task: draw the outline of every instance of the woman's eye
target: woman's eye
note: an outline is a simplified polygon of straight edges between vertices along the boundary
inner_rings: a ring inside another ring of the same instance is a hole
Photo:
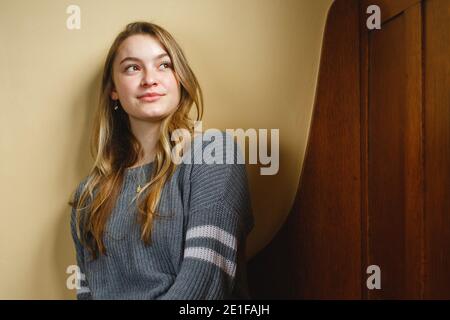
[[[160,68],[163,67],[161,68],[165,69],[171,68],[171,66],[170,62],[164,62],[160,64]]]
[[[131,67],[132,68],[138,68],[138,66],[136,65],[130,65],[126,67],[125,71],[129,71]],[[133,69],[132,69],[131,71],[137,71]]]

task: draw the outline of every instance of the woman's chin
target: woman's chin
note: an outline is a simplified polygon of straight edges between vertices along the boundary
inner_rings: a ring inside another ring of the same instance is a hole
[[[139,118],[144,119],[151,121],[158,121],[162,120],[168,116],[169,114],[170,113],[166,111],[168,110],[149,110],[145,112],[143,111],[139,112]]]
[[[139,113],[145,115],[143,114],[150,116],[162,116],[167,113],[168,113],[169,109],[163,106],[150,103],[146,103],[148,104],[141,104],[139,108]]]

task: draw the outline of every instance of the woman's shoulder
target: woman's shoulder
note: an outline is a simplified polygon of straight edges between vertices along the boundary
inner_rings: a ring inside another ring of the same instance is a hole
[[[190,169],[188,172],[192,190],[205,194],[216,193],[221,196],[225,193],[232,193],[235,191],[242,194],[247,186],[247,176],[246,169],[239,146],[235,141],[233,135],[226,132],[215,129],[216,130],[207,130],[202,136],[198,136],[195,140],[191,157]]]
[[[85,177],[81,179],[81,180],[77,185],[74,191],[73,190],[71,201],[76,205],[80,199],[80,198],[82,194],[85,190],[86,189],[89,178],[89,176],[85,176]]]

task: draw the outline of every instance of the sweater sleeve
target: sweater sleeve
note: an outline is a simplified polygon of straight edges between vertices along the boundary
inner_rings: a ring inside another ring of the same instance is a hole
[[[203,163],[193,166],[191,178],[191,191],[190,208],[185,237],[184,256],[178,273],[174,283],[166,293],[158,299],[175,299],[196,300],[229,299],[233,298],[233,292],[236,287],[245,287],[245,284],[238,283],[237,272],[245,262],[245,240],[253,225],[249,192],[245,164],[207,164]],[[233,140],[234,150],[224,146],[226,152],[234,152],[235,161],[239,150]]]
[[[76,212],[74,208],[72,208],[70,223],[71,233],[75,248],[77,265],[79,269],[78,279],[77,284],[77,300],[91,300],[92,297],[88,282],[86,278],[85,271],[85,267],[84,250],[77,233],[77,225]],[[78,187],[75,197],[75,203],[78,202],[81,187]]]

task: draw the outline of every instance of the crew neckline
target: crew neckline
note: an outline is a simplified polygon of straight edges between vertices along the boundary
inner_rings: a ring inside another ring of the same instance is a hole
[[[152,161],[137,167],[130,168],[126,168],[125,171],[128,172],[133,172],[143,168],[149,167],[155,162],[154,160]]]

